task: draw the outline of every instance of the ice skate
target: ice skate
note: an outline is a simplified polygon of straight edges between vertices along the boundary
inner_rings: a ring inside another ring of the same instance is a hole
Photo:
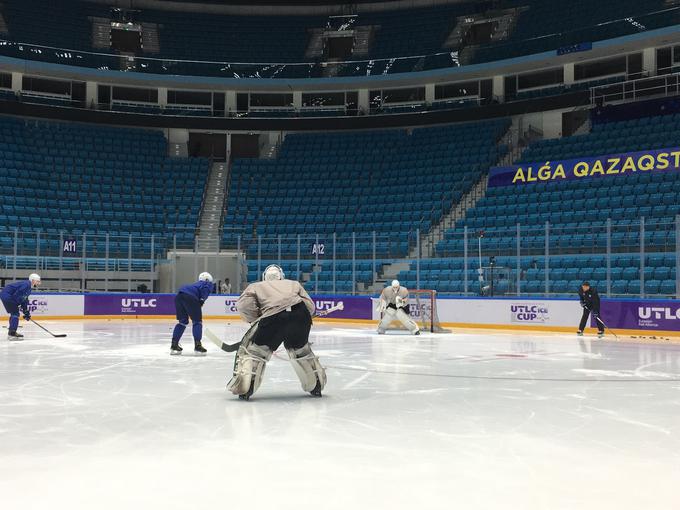
[[[207,352],[207,350],[203,347],[201,343],[199,343],[195,345],[194,351],[195,355],[200,356],[205,356]]]
[[[254,392],[254,385],[252,382],[249,389],[246,393],[239,395],[239,400],[248,401]]]
[[[179,344],[172,344],[171,347],[170,354],[173,355],[181,355],[183,350],[182,347],[179,346]]]
[[[8,331],[8,339],[11,341],[22,341],[24,336],[24,335],[15,331]]]
[[[322,397],[321,387],[321,383],[317,380],[317,383],[315,387],[310,393],[312,396],[317,397]]]

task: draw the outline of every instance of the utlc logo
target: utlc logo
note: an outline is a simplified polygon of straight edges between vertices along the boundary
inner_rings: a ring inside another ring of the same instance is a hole
[[[548,318],[548,308],[540,305],[511,305],[511,312],[517,321],[534,321],[538,319],[545,320]]]
[[[157,299],[153,298],[149,299],[141,298],[122,298],[121,303],[122,307],[129,308],[133,307],[136,308],[155,308],[157,305]]]
[[[431,307],[429,303],[420,303],[420,305],[415,304],[411,303],[409,307],[409,315],[414,318],[428,317],[429,311]]]
[[[236,312],[238,311],[237,306],[237,299],[229,299],[225,300],[225,306],[227,311],[230,312]]]
[[[336,303],[335,301],[331,300],[318,300],[316,301],[315,302],[315,308],[320,311],[327,310],[338,304],[342,303],[341,301]]]
[[[39,308],[43,310],[47,308],[47,301],[44,299],[40,299],[36,298],[28,301],[28,307],[31,312],[36,312]]]
[[[655,319],[676,320],[680,320],[680,307],[674,310],[669,307],[638,307],[638,314],[640,319]]]

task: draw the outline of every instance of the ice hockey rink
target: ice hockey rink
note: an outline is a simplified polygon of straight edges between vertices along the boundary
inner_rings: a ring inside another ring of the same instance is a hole
[[[414,337],[398,333],[378,337],[370,326],[316,323],[312,336],[314,347],[328,371],[328,385],[321,400],[303,393],[282,349],[268,364],[263,385],[250,402],[243,402],[225,391],[234,358],[206,342],[208,357],[191,357],[191,339],[184,337],[185,356],[169,356],[170,321],[46,321],[48,327],[69,336],[53,340],[30,324],[24,327],[25,342],[0,341],[0,497],[3,509],[210,509],[214,508],[319,509],[393,508],[452,509],[677,509],[680,504],[680,345],[602,341],[565,334],[469,331]],[[246,328],[245,324],[214,321],[206,326],[229,341],[237,341]]]

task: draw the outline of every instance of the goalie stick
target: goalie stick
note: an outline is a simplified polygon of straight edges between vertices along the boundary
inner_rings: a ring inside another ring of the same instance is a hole
[[[206,328],[205,335],[218,347],[227,353],[237,351],[241,344],[241,340],[232,344],[229,344],[220,340],[213,332]],[[344,310],[344,302],[339,302],[338,304],[326,310],[315,312],[312,316],[312,318],[323,317],[337,311]],[[256,326],[260,319],[258,319],[252,323],[248,331],[244,336],[245,337],[252,328]]]

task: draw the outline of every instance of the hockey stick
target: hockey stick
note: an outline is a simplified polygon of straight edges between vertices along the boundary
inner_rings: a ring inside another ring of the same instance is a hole
[[[218,347],[227,353],[237,351],[241,344],[241,340],[232,344],[229,344],[220,340],[214,333],[207,329],[205,331],[206,336]],[[343,310],[344,306],[344,302],[339,302],[338,304],[326,310],[319,312],[315,312],[312,316],[312,318],[321,317],[328,315],[333,312]],[[258,323],[260,319],[258,319],[252,323],[248,331],[249,331]]]
[[[205,334],[211,342],[221,349],[226,352],[233,352],[237,350],[240,345],[240,341],[233,344],[229,344],[221,341],[212,331],[206,329]]]
[[[605,324],[599,316],[600,315],[596,316],[596,320],[599,321],[602,326],[611,333],[612,333],[618,342],[619,339],[615,332]]]
[[[57,334],[53,333],[43,326],[31,318],[30,321],[31,322],[36,325],[43,330],[51,335],[56,338],[62,338],[67,336],[67,334]]]
[[[600,317],[598,313],[595,317],[595,318],[599,323],[615,337],[617,341],[619,340],[618,336],[616,334],[612,329],[608,327]],[[591,313],[592,314],[593,313],[591,309],[586,306],[583,307]]]

